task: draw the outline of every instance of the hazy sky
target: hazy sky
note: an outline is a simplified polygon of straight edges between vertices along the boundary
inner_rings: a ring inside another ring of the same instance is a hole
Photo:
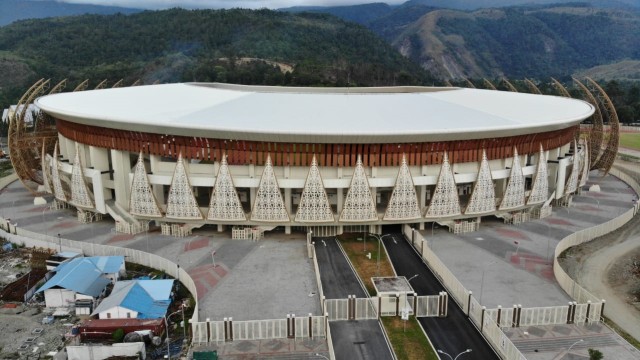
[[[236,7],[249,8],[278,8],[294,6],[311,6],[320,5],[324,6],[345,5],[349,5],[363,3],[369,3],[377,1],[383,2],[379,0],[181,0],[84,0],[57,0],[61,2],[118,6],[125,7],[147,9],[163,9],[175,7],[192,8],[232,8]],[[389,3],[400,3],[406,0],[392,0],[390,1],[383,1]]]

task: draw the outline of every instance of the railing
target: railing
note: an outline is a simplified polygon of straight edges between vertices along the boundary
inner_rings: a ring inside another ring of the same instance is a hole
[[[430,296],[417,296],[416,302],[415,317],[436,317],[440,315],[440,300],[442,297],[438,295],[432,295]]]
[[[302,316],[298,317],[290,315],[283,319],[257,320],[248,320],[236,321],[231,318],[226,318],[222,321],[214,321],[196,322],[192,323],[193,341],[200,344],[230,341],[278,339],[289,338],[301,339],[306,338],[326,338],[328,333],[326,318],[323,316]]]
[[[308,250],[311,255],[314,268],[314,270],[318,291],[320,301],[321,311],[322,315],[326,313],[325,304],[325,299],[321,280],[320,275],[319,267],[317,258],[315,248],[312,244],[308,244]]]

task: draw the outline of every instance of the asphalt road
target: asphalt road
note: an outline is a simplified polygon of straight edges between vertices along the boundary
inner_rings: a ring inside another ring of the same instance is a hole
[[[357,321],[333,321],[329,323],[336,360],[348,360],[393,359],[392,355],[378,320],[359,320]],[[334,238],[314,238],[317,258],[324,295],[328,299],[346,299],[348,295],[355,295],[359,298],[367,297],[356,276]]]
[[[454,356],[470,348],[472,352],[462,355],[459,360],[490,360],[499,358],[494,352],[461,309],[449,296],[448,316],[444,318],[428,317],[417,318],[428,335],[434,347]],[[440,283],[405,239],[402,234],[395,233],[382,239],[398,276],[404,276],[409,278],[417,274],[410,282],[414,290],[419,295],[436,295],[442,291],[446,291]]]
[[[314,238],[317,259],[321,275],[321,281],[325,298],[330,299],[346,299],[348,295],[355,295],[359,298],[367,297],[356,276],[334,238]]]

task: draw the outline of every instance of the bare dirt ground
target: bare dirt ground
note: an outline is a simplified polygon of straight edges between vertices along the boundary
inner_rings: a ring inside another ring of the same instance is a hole
[[[605,315],[637,340],[640,340],[640,265],[635,265],[640,263],[640,215],[637,215],[628,223],[620,229],[588,243],[569,249],[564,257],[560,259],[560,263],[570,276],[592,293],[606,300]],[[636,164],[626,169],[633,169],[638,172]]]
[[[70,327],[66,325],[70,319],[60,320],[56,320],[53,324],[45,325],[41,325],[42,319],[45,315],[37,308],[29,308],[20,306],[15,309],[10,309],[0,308],[0,329],[2,329],[2,336],[0,336],[0,359],[20,359],[35,358],[39,354],[43,356],[50,352],[63,347],[62,337],[64,333],[68,331]],[[33,333],[34,329],[42,329],[41,334]],[[28,345],[23,349],[19,349],[22,344]]]

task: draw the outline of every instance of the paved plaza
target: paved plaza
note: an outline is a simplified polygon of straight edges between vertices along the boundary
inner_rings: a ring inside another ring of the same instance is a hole
[[[586,188],[594,184],[600,185],[601,192],[596,193],[587,191],[573,197],[573,203],[569,208],[554,207],[552,215],[546,218],[513,225],[506,225],[499,219],[492,217],[483,218],[478,231],[464,234],[454,234],[436,224],[431,234],[431,227],[421,232],[431,248],[467,289],[471,290],[486,308],[495,308],[499,305],[510,307],[517,303],[525,307],[535,307],[564,305],[572,299],[557,285],[553,272],[553,260],[554,250],[559,241],[573,232],[603,223],[621,214],[631,208],[634,195],[633,190],[620,180],[612,176],[600,177],[597,172],[592,172]]]

